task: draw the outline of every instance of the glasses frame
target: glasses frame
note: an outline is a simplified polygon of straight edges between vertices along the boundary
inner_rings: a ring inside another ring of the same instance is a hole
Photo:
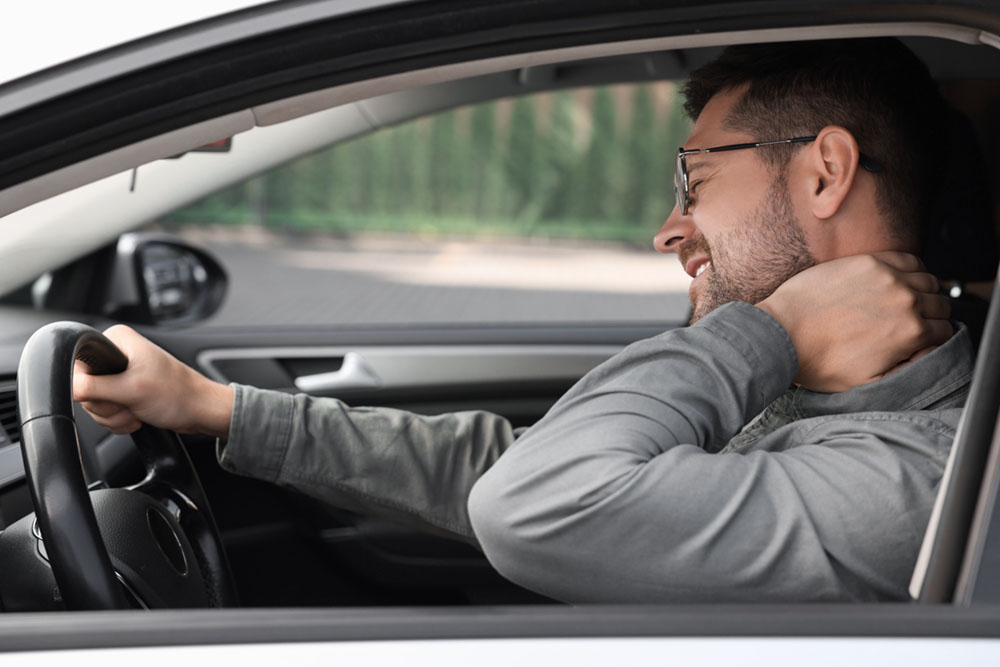
[[[685,149],[679,146],[677,154],[674,183],[675,199],[682,215],[688,215],[690,193],[686,159],[688,155],[731,151],[785,144],[802,143],[808,143],[813,141],[818,137],[814,135],[771,141],[742,143],[699,149]],[[860,152],[859,157],[859,166],[872,173],[879,173],[884,171],[884,166],[879,162]]]

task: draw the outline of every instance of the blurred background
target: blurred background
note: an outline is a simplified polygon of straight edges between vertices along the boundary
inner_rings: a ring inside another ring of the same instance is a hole
[[[670,81],[547,92],[464,107],[389,128],[326,149],[260,175],[171,214],[156,225],[210,246],[236,276],[230,302],[218,317],[225,324],[260,322],[261,317],[281,317],[306,324],[414,322],[523,322],[684,320],[688,279],[675,259],[660,257],[652,249],[651,239],[673,207],[673,156],[690,130],[676,85]],[[287,302],[289,292],[309,300],[318,310],[302,311]],[[352,306],[334,323],[320,313]],[[359,306],[359,289],[367,294]]]

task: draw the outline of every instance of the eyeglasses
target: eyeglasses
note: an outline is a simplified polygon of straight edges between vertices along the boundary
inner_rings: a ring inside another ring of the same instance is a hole
[[[722,152],[785,144],[813,142],[817,136],[809,136],[780,140],[751,143],[743,143],[700,149],[688,149],[678,148],[674,184],[676,202],[682,215],[688,215],[690,193],[689,186],[689,177],[686,162],[686,157],[693,154]],[[884,171],[884,165],[862,153],[858,156],[860,166],[871,173],[878,173]]]

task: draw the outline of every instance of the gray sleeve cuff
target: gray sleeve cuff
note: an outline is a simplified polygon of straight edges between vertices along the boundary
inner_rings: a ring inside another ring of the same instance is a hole
[[[789,386],[797,375],[799,362],[796,349],[788,333],[778,321],[762,309],[745,302],[738,301],[724,305],[695,323],[692,327],[703,327],[725,341],[748,361],[751,366],[762,371],[756,374],[754,385],[763,404],[768,403]]]
[[[234,406],[228,442],[217,442],[217,455],[220,465],[228,471],[273,482],[277,480],[288,448],[292,424],[293,397],[289,394],[232,383],[234,390]]]

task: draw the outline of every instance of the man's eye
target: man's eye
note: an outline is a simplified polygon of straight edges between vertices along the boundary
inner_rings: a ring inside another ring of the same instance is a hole
[[[695,201],[695,195],[699,186],[700,186],[703,181],[701,179],[690,184],[689,188],[688,197],[688,202],[689,208]]]

